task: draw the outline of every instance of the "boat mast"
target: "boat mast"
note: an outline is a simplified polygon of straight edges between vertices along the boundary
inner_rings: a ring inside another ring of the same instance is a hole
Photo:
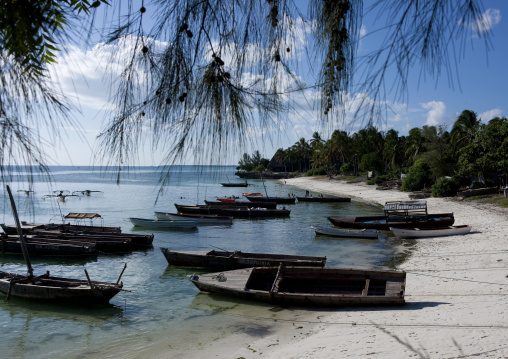
[[[23,254],[27,267],[28,275],[31,280],[33,277],[33,269],[30,260],[28,251],[26,246],[25,239],[20,223],[15,204],[9,185],[6,185],[6,187],[10,200],[13,213],[15,220],[20,241]]]
[[[266,197],[268,197],[268,196],[264,180],[262,176],[262,174],[260,171],[260,176],[262,180],[263,185],[265,192]]]

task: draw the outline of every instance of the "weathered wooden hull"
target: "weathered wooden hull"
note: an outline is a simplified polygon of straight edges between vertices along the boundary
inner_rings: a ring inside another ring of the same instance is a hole
[[[397,238],[422,238],[439,237],[457,235],[464,235],[470,233],[472,227],[468,225],[463,225],[459,226],[452,226],[441,228],[389,228]]]
[[[256,202],[274,202],[278,204],[293,204],[297,201],[295,197],[271,197],[251,196],[246,196],[246,197],[249,201]]]
[[[172,229],[176,228],[183,229],[192,229],[197,227],[197,220],[155,220],[139,218],[128,218],[134,226],[138,226],[150,228],[163,229]]]
[[[26,238],[26,247],[30,256],[72,256],[95,255],[98,253],[97,246],[93,243],[72,242],[63,240],[51,240],[43,238]],[[18,254],[22,253],[21,243],[18,236],[3,236],[0,240],[0,253],[13,253]]]
[[[374,271],[333,268],[287,267],[261,267],[190,276],[190,280],[200,291],[236,297],[244,299],[287,305],[336,307],[348,306],[400,305],[404,303],[405,281],[406,276],[405,272],[388,271]]]
[[[190,219],[197,220],[199,225],[200,224],[225,225],[231,225],[232,223],[233,217],[213,215],[195,215],[181,214],[161,212],[155,212],[156,218],[164,220],[175,220]]]
[[[329,227],[317,226],[310,226],[315,230],[316,234],[328,235],[329,236],[351,238],[357,238],[378,239],[378,231],[373,229],[366,229],[360,230],[333,228]]]
[[[226,207],[220,209],[218,213],[221,215],[230,216],[237,218],[256,218],[279,217],[288,217],[290,214],[290,210],[284,209],[276,209],[254,208],[240,208]]]
[[[220,269],[234,269],[256,267],[277,266],[281,263],[291,266],[324,267],[326,261],[326,257],[320,257],[302,256],[278,254],[254,253],[241,252],[237,251],[232,252],[220,251],[173,251],[166,248],[160,248],[169,264],[179,266],[204,267]]]
[[[18,298],[32,300],[58,302],[63,302],[69,304],[107,304],[122,288],[122,284],[118,284],[92,281],[92,288],[88,281],[75,279],[47,276],[35,276],[33,283],[24,275],[4,272],[0,271],[0,291],[12,298]],[[11,287],[9,294],[9,287]]]
[[[461,191],[457,192],[457,196],[461,198],[466,198],[474,196],[486,195],[491,194],[496,194],[500,192],[500,191],[499,187],[488,187],[489,188],[468,189],[470,190]]]
[[[222,186],[227,187],[247,187],[248,185],[248,183],[246,182],[244,183],[221,183]]]
[[[30,234],[38,230],[58,230],[68,232],[95,233],[121,233],[121,228],[117,227],[95,226],[67,224],[59,224],[53,223],[45,224],[27,223],[23,222],[21,226],[22,230],[24,234]],[[5,233],[11,235],[18,234],[16,225],[10,225],[0,224]]]
[[[320,202],[324,203],[335,202],[350,202],[352,198],[346,197],[319,197],[315,196],[317,197],[296,197],[299,203],[300,202]]]
[[[218,215],[219,210],[219,206],[197,205],[186,205],[176,204],[177,203],[174,204],[178,212],[185,214],[191,214],[198,215],[196,214],[213,215]]]
[[[237,201],[229,203],[225,203],[220,201],[211,201],[205,200],[206,205],[211,206],[217,206],[222,207],[233,206],[246,207],[250,208],[254,207],[263,208],[274,209],[277,207],[277,203],[273,202],[263,202],[255,201],[257,202],[245,201]]]
[[[413,228],[411,227],[426,228],[441,227],[453,225],[454,221],[453,213],[444,213],[442,214],[430,214],[425,217],[407,217],[398,219],[394,219],[387,221],[385,216],[352,217],[327,217],[330,222],[336,226],[340,227],[349,228],[368,229],[387,230],[391,227],[402,228]]]

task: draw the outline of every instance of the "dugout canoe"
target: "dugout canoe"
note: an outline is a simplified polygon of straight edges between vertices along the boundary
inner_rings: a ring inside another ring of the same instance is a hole
[[[332,236],[336,237],[353,238],[360,238],[377,239],[379,234],[378,230],[372,229],[362,229],[358,230],[337,228],[321,226],[310,226],[314,230],[316,234]]]
[[[462,225],[458,226],[452,226],[433,228],[395,228],[391,227],[390,229],[397,238],[420,238],[439,237],[457,235],[464,235],[470,233],[472,227],[468,225]]]
[[[227,270],[254,267],[277,266],[281,263],[290,266],[324,267],[326,262],[326,257],[320,257],[293,255],[262,253],[253,253],[238,251],[219,251],[215,250],[209,251],[184,251],[170,250],[166,248],[160,248],[163,254],[170,265],[180,266],[203,267]]]

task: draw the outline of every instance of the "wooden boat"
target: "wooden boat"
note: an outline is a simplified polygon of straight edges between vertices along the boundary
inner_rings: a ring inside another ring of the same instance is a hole
[[[209,267],[219,269],[234,269],[254,267],[276,266],[281,263],[290,266],[324,267],[326,261],[326,257],[320,257],[259,253],[252,253],[237,251],[218,251],[214,250],[210,251],[178,251],[161,248],[161,250],[169,264],[178,266]]]
[[[155,212],[157,219],[166,220],[179,220],[186,219],[197,220],[199,225],[204,224],[227,225],[232,225],[233,217],[213,215],[195,215],[183,214],[160,212]]]
[[[454,226],[431,228],[395,228],[391,227],[390,229],[397,238],[419,238],[438,237],[456,235],[464,235],[470,233],[472,227],[468,225],[462,225],[458,226]]]
[[[225,198],[217,198],[218,201],[222,203],[227,204],[233,203],[237,200],[235,198],[227,197]]]
[[[38,276],[31,276],[0,271],[0,292],[7,294],[7,299],[14,298],[20,298],[30,300],[38,300],[52,302],[62,302],[68,304],[106,304],[123,288],[123,283],[111,283],[50,276],[48,271],[46,274]]]
[[[259,197],[263,196],[263,193],[242,193],[242,196],[246,197],[249,196],[254,196]]]
[[[344,217],[326,217],[333,225],[340,227],[349,228],[367,229],[388,230],[392,227],[403,228],[413,228],[411,227],[427,228],[440,227],[453,225],[454,221],[453,213],[441,213],[437,214],[430,214],[426,216],[404,217],[392,217],[388,219],[384,216]]]
[[[139,226],[151,228],[164,229],[176,228],[185,229],[189,229],[196,228],[198,221],[196,220],[166,220],[135,218],[128,218],[134,226]]]
[[[352,198],[348,197],[331,197],[307,196],[301,197],[297,196],[296,199],[297,197],[298,202],[321,202],[325,203],[332,202],[350,202]]]
[[[216,273],[189,276],[190,280],[200,291],[225,295],[246,299],[286,305],[338,307],[362,305],[366,306],[383,305],[400,305],[404,303],[404,297],[406,273],[394,271],[348,269],[334,268],[298,267],[286,267],[281,265],[277,267],[259,267],[235,270]]]
[[[37,237],[30,235],[25,238],[25,244],[27,249],[31,256],[75,256],[94,255],[98,254],[97,246],[93,243],[68,241],[59,239],[49,239]],[[19,236],[2,234],[0,242],[1,253],[10,253],[19,254],[23,253],[22,246]]]
[[[96,213],[80,213],[72,212],[67,214],[64,218],[74,220],[75,223],[52,223],[46,224],[28,223],[24,221],[21,221],[21,227],[24,233],[28,234],[33,233],[33,231],[45,229],[46,230],[57,230],[75,232],[80,232],[93,233],[98,232],[117,233],[121,233],[121,227],[108,227],[103,225],[102,216]],[[10,225],[0,224],[0,225],[6,234],[17,234],[17,230],[16,225]],[[93,221],[100,220],[102,225],[95,225]],[[87,220],[89,224],[84,223]]]
[[[227,187],[248,187],[248,184],[246,180],[244,183],[233,182],[225,183],[220,183],[222,186]]]
[[[286,217],[290,215],[290,210],[284,209],[286,208],[280,209],[254,208],[236,207],[224,207],[218,209],[218,214],[225,216],[231,216],[235,218],[250,218],[273,217]]]
[[[378,216],[354,217],[328,217],[328,220],[336,226],[340,227],[366,229],[389,230],[390,227],[405,228],[417,227],[420,228],[430,228],[450,226],[454,224],[454,217],[452,213],[427,214],[427,202],[424,200],[416,200],[414,201],[390,201],[385,203],[384,210],[384,215]]]
[[[295,197],[276,197],[270,196],[272,197],[263,196],[265,197],[259,196],[245,196],[249,201],[256,202],[274,202],[278,204],[293,204],[297,201]]]
[[[374,229],[365,229],[357,230],[336,228],[320,226],[311,226],[315,231],[316,234],[320,234],[325,235],[338,237],[355,238],[369,238],[378,239],[378,231]]]
[[[236,200],[228,203],[226,203],[219,201],[211,201],[205,200],[205,204],[211,206],[227,206],[254,207],[265,208],[274,209],[277,207],[277,203],[273,202],[269,202],[249,201],[240,201]]]
[[[65,241],[68,243],[74,243],[91,244],[95,245],[98,252],[113,253],[129,252],[135,250],[141,250],[152,247],[154,236],[153,234],[147,235],[123,233],[89,233],[69,232],[55,231],[39,230],[33,232],[33,238],[48,240],[54,240]]]
[[[469,189],[462,191],[457,192],[457,197],[464,198],[468,198],[468,197],[484,195],[493,194],[497,194],[501,191],[499,187],[486,187],[488,188],[483,188]]]
[[[177,203],[174,204],[178,212],[185,214],[189,214],[196,215],[200,214],[209,215],[218,215],[219,213],[219,206],[200,205],[188,205],[176,204]]]

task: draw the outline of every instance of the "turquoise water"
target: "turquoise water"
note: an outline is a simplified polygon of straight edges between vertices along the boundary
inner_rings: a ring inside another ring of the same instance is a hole
[[[269,305],[236,301],[226,298],[202,294],[187,280],[187,275],[205,271],[193,268],[169,267],[159,247],[186,250],[205,250],[218,249],[324,256],[328,257],[327,266],[373,268],[391,257],[395,250],[387,237],[379,240],[335,239],[315,235],[310,225],[329,225],[326,216],[381,214],[379,208],[361,202],[341,203],[300,203],[285,206],[291,210],[291,217],[282,219],[235,220],[231,226],[202,226],[195,230],[152,230],[133,228],[128,217],[154,218],[153,211],[175,211],[174,203],[194,204],[224,196],[234,195],[241,196],[242,192],[264,192],[262,180],[247,180],[252,185],[247,188],[224,188],[219,182],[242,181],[234,176],[235,167],[205,167],[183,166],[175,171],[168,187],[159,194],[159,175],[156,168],[146,167],[133,169],[125,176],[119,185],[115,184],[116,175],[104,173],[99,169],[84,167],[53,167],[53,181],[49,183],[37,179],[29,196],[19,190],[29,189],[26,183],[14,182],[10,185],[14,195],[21,220],[29,222],[61,222],[61,216],[71,212],[95,212],[101,214],[106,226],[121,226],[124,232],[155,234],[153,249],[119,255],[104,255],[74,259],[44,257],[31,259],[36,275],[49,270],[54,275],[85,279],[84,268],[93,280],[116,281],[126,262],[127,268],[122,278],[126,292],[122,292],[112,299],[109,306],[85,308],[35,303],[17,300],[6,302],[0,297],[0,346],[4,358],[50,358],[104,356],[117,357],[121,352],[139,356],[149,346],[162,338],[171,338],[171,343],[182,343],[182,338],[191,337],[199,331],[200,337],[213,340],[219,327],[222,336],[254,324],[249,318],[265,315]],[[267,193],[274,196],[303,195],[306,191],[275,181],[265,181]],[[21,255],[0,255],[0,270],[24,273],[26,269]],[[91,190],[101,191],[88,196],[68,197],[65,202],[42,197],[56,190],[78,191]],[[15,223],[4,188],[0,196],[2,203],[0,221],[9,224]],[[274,315],[284,318],[289,312],[281,312]]]

